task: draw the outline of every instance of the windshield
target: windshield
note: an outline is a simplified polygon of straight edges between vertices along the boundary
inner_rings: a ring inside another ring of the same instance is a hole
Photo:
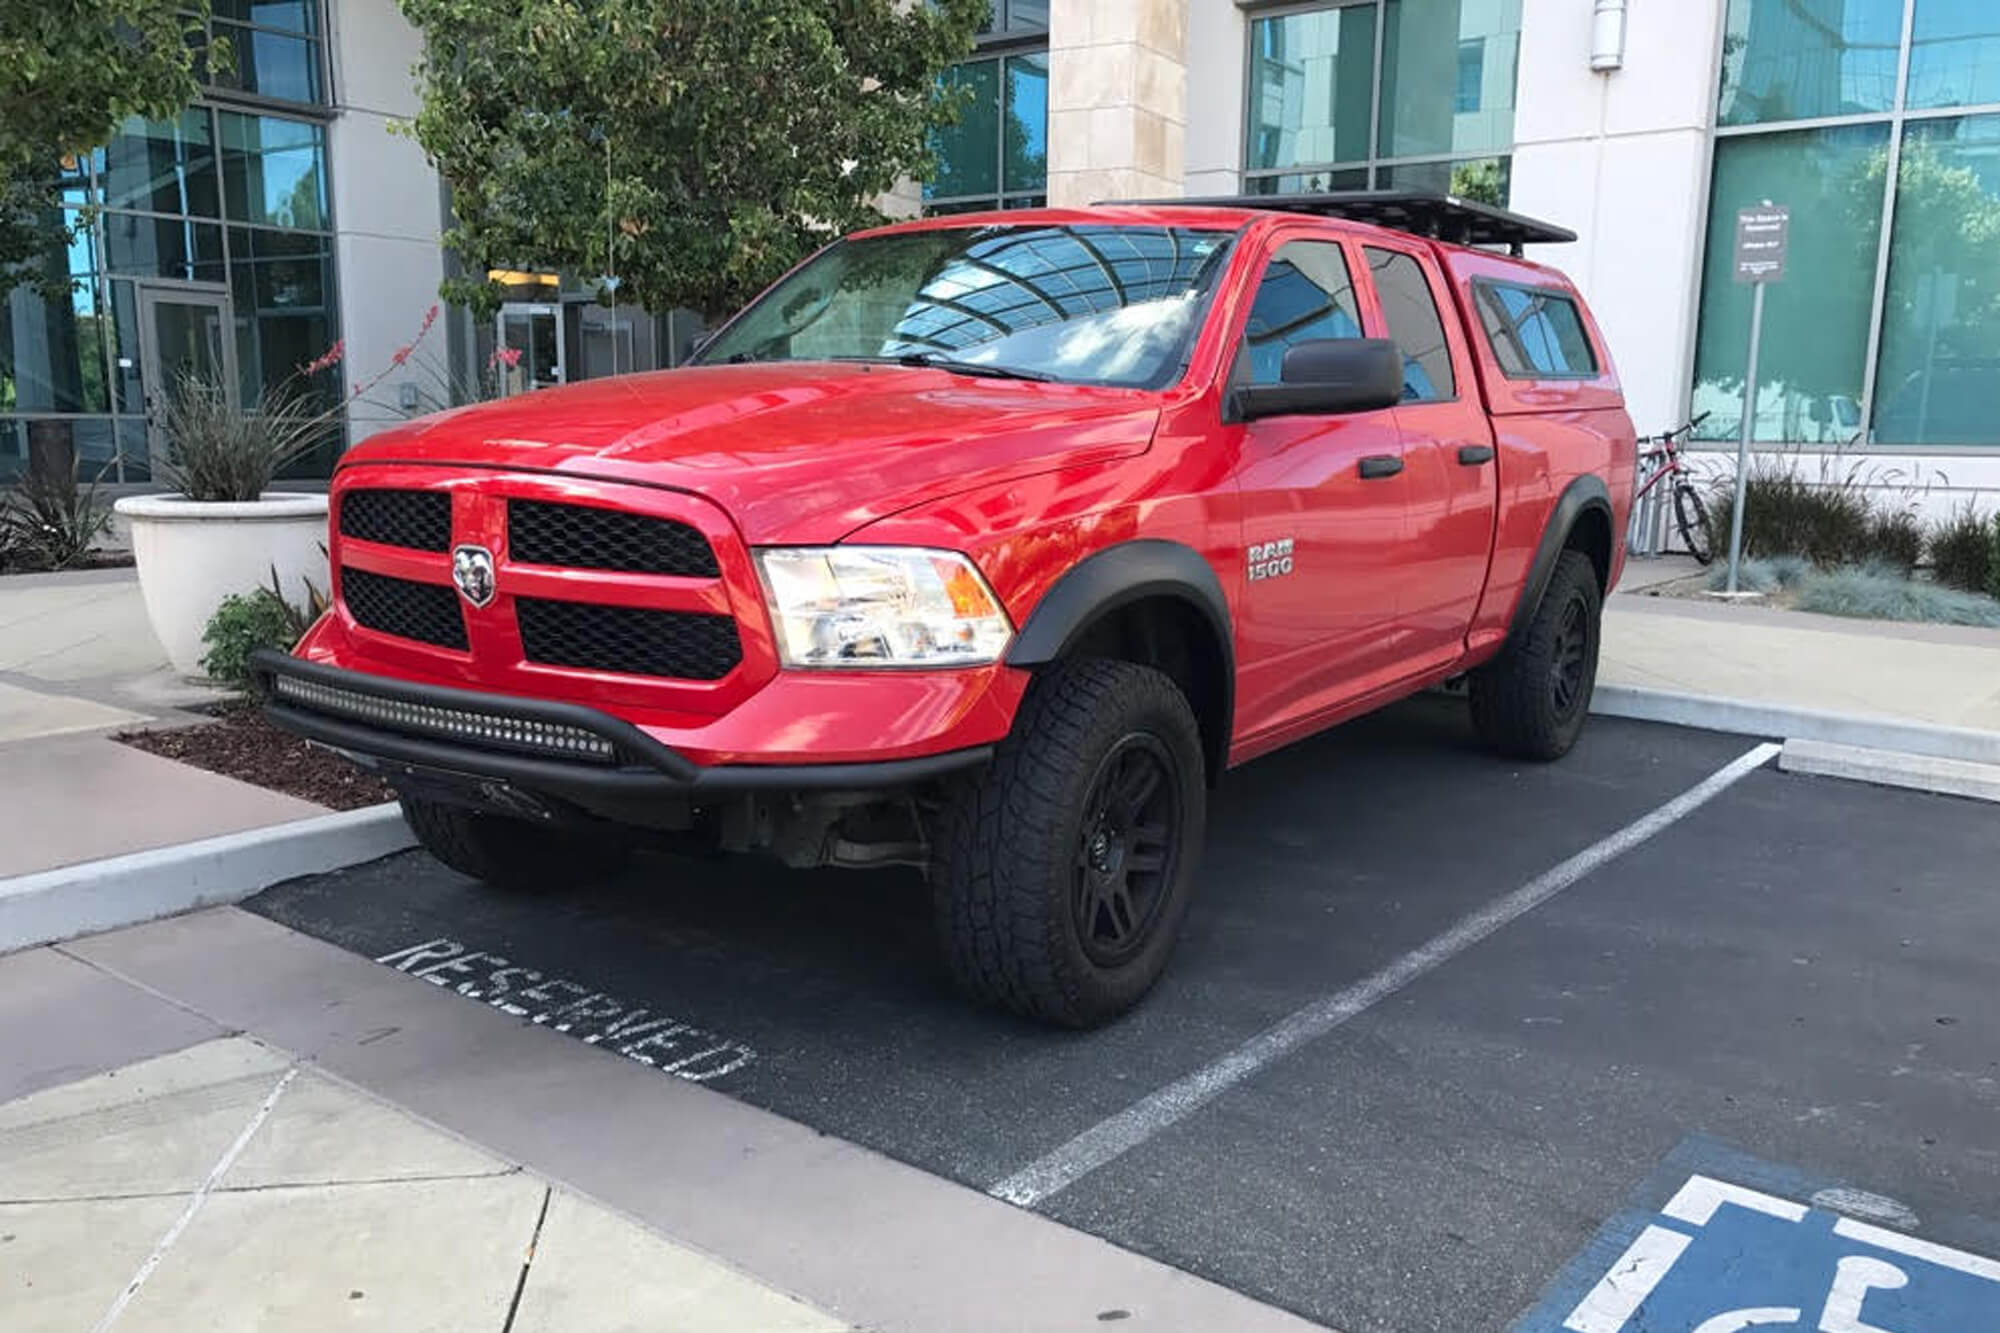
[[[720,333],[697,360],[704,364],[751,361],[856,360],[980,368],[982,373],[1010,372],[1024,378],[1134,387],[1161,387],[1181,377],[1233,234],[1227,231],[1139,226],[1004,225],[897,233],[837,242],[763,295]]]

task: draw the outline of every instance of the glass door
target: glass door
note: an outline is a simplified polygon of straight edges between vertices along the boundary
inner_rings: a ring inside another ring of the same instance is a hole
[[[157,464],[166,457],[166,442],[162,434],[163,396],[173,392],[186,377],[222,386],[234,397],[238,380],[228,294],[223,291],[142,286],[141,290],[141,373],[148,425],[149,447]]]
[[[552,304],[509,303],[502,306],[496,317],[497,354],[496,361],[502,395],[509,395],[565,384],[567,369],[560,306]]]

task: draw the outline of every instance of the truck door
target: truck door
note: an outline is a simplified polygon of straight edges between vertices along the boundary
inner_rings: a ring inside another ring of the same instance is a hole
[[[1399,617],[1411,669],[1422,669],[1460,656],[1486,580],[1498,497],[1495,441],[1479,392],[1465,337],[1436,263],[1422,247],[1370,244],[1362,248],[1373,291],[1373,336],[1395,339],[1405,358],[1404,402],[1394,411],[1401,433],[1408,510],[1399,566]]]
[[[1406,504],[1399,429],[1393,409],[1342,415],[1296,415],[1258,419],[1242,426],[1238,470],[1247,569],[1239,628],[1239,715],[1244,733],[1269,732],[1319,712],[1399,674],[1391,668],[1403,653],[1396,636],[1398,570]],[[1356,252],[1336,239],[1297,239],[1275,239],[1245,321],[1232,377],[1235,384],[1276,384],[1286,348],[1301,340],[1363,337],[1363,319],[1353,275]]]

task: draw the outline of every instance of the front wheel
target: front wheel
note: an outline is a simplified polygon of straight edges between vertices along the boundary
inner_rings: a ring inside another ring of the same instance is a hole
[[[1199,729],[1187,700],[1171,679],[1155,669],[1124,662],[1089,660],[1058,665],[1035,679],[1012,731],[987,769],[958,789],[941,817],[934,843],[934,915],[942,949],[958,987],[975,1000],[1058,1025],[1081,1028],[1103,1024],[1134,1006],[1163,973],[1191,897],[1205,829],[1205,785]]]
[[[1491,747],[1511,757],[1543,761],[1557,759],[1572,749],[1584,725],[1597,671],[1601,630],[1601,594],[1593,562],[1580,551],[1563,550],[1533,619],[1511,639],[1493,661],[1471,674],[1470,701],[1475,730]]]
[[[406,820],[423,849],[455,871],[500,887],[516,890],[542,890],[561,887],[619,869],[628,857],[629,849],[623,842],[595,839],[575,830],[552,827],[506,816],[483,813],[404,795],[400,800]]]
[[[1712,562],[1715,552],[1714,536],[1710,518],[1705,504],[1695,486],[1683,483],[1675,488],[1675,503],[1677,526],[1687,548],[1700,565],[1706,566]]]

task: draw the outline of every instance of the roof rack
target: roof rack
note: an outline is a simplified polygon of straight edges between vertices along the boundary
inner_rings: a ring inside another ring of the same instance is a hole
[[[1108,201],[1112,203],[1169,206],[1222,207],[1256,209],[1352,219],[1451,243],[1467,245],[1506,245],[1515,257],[1520,257],[1526,244],[1569,243],[1579,239],[1573,231],[1499,208],[1435,192],[1407,191],[1355,191],[1286,195],[1252,195],[1202,198]]]

